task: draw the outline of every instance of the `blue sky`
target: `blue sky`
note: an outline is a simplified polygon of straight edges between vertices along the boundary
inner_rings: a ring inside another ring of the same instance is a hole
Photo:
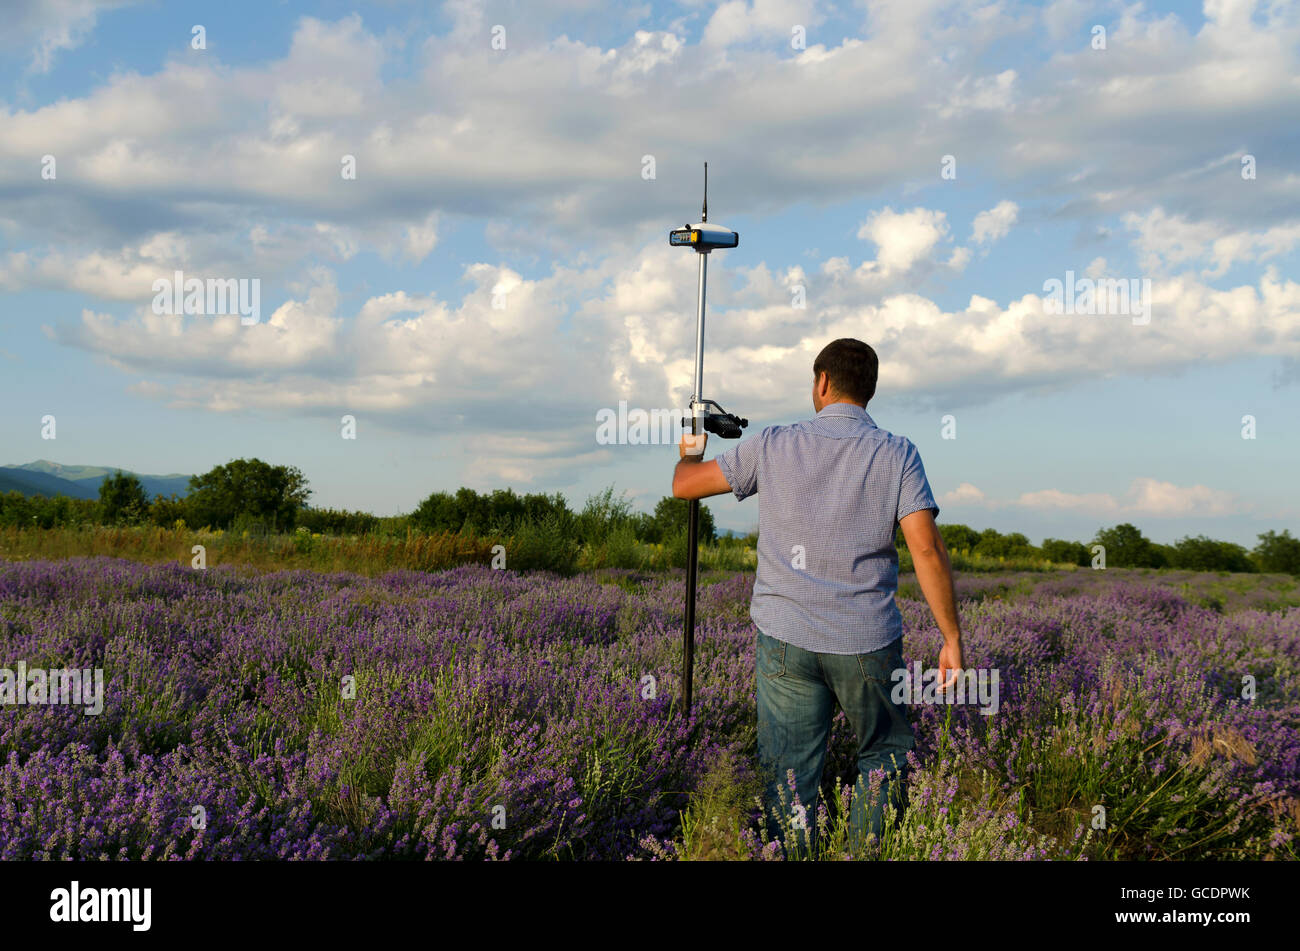
[[[741,247],[711,256],[704,393],[759,427],[808,417],[812,356],[839,335],[870,341],[883,362],[872,418],[917,443],[946,521],[1086,540],[1101,526],[1130,520],[1160,542],[1200,533],[1249,544],[1265,529],[1300,528],[1293,488],[1300,455],[1300,145],[1294,94],[1300,15],[1290,3],[1145,4],[898,2],[833,5],[795,0],[649,4],[612,13],[600,2],[203,5],[84,1],[59,5],[18,2],[0,52],[0,464],[46,459],[156,473],[199,472],[238,456],[300,466],[319,504],[396,514],[439,488],[561,491],[575,504],[610,483],[645,510],[669,490],[675,447],[598,444],[595,414],[605,407],[679,408],[691,395],[696,259],[667,245],[667,230],[698,218],[703,160],[710,161],[710,218],[741,232]],[[152,283],[179,270],[189,277],[260,281],[260,319],[154,313]],[[1150,283],[1150,314],[1050,314],[1045,282],[1083,276]],[[756,502],[709,501],[721,527],[754,528]],[[357,418],[357,439],[341,439],[341,416]],[[41,439],[45,415],[57,418],[57,439]],[[356,158],[355,180],[339,174],[345,155]],[[203,26],[206,49],[191,47],[193,25]]]

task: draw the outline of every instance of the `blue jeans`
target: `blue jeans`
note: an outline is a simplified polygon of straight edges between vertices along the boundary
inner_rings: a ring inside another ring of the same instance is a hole
[[[903,667],[900,639],[875,652],[842,655],[811,652],[758,632],[756,649],[757,737],[759,762],[765,778],[764,808],[769,827],[785,839],[788,852],[792,833],[801,854],[816,855],[817,843],[816,814],[818,797],[835,703],[839,703],[856,735],[858,776],[850,814],[850,847],[864,846],[868,832],[881,839],[887,799],[901,812],[906,804],[907,754],[916,744],[905,706],[891,701],[892,671]],[[884,770],[875,797],[868,793],[872,770]],[[801,812],[796,809],[786,775],[792,768]]]

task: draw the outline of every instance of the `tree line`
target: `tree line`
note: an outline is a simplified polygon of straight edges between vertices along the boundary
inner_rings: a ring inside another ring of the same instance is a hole
[[[611,486],[591,497],[584,508],[574,512],[562,494],[516,493],[510,488],[481,493],[463,486],[454,493],[434,492],[407,516],[383,517],[364,512],[311,507],[309,482],[297,467],[271,465],[258,459],[238,459],[191,478],[186,496],[150,497],[137,476],[117,470],[100,484],[98,500],[21,495],[18,491],[0,495],[0,525],[47,528],[84,524],[177,526],[268,534],[302,531],[329,535],[401,534],[409,530],[487,535],[513,535],[527,528],[544,527],[583,543],[602,540],[612,532],[623,531],[641,542],[666,543],[687,530],[687,502],[667,496],[660,499],[652,513],[633,512],[629,501],[615,497]],[[718,539],[712,513],[701,505],[700,538],[708,543]]]
[[[298,532],[326,535],[404,534],[410,531],[535,538],[539,547],[645,543],[685,546],[687,502],[667,496],[660,499],[652,513],[633,512],[629,501],[614,496],[612,486],[589,498],[581,511],[572,509],[562,494],[516,493],[510,488],[481,493],[469,488],[431,493],[410,514],[385,518],[364,512],[311,507],[309,482],[297,467],[272,465],[258,459],[238,459],[191,478],[187,495],[150,498],[137,476],[119,471],[103,480],[97,501],[0,493],[0,525],[45,528],[86,524],[183,526],[267,534]],[[939,528],[950,551],[1002,559],[1035,559],[1082,566],[1092,565],[1101,545],[1107,567],[1175,568],[1207,571],[1300,573],[1300,540],[1287,531],[1261,533],[1253,549],[1203,536],[1185,537],[1169,546],[1151,541],[1130,523],[1100,529],[1089,543],[1050,538],[1035,547],[1023,533],[1001,533],[994,529],[977,530],[962,524],[942,524]],[[701,505],[700,537],[703,542],[718,542],[713,514]]]
[[[1269,530],[1259,535],[1257,545],[1249,550],[1240,544],[1212,539],[1204,535],[1185,537],[1170,545],[1155,542],[1145,537],[1137,527],[1129,523],[1099,529],[1090,543],[1048,538],[1036,547],[1021,533],[1000,533],[993,529],[978,531],[962,524],[940,524],[939,529],[949,550],[1002,558],[1041,558],[1057,563],[1091,567],[1098,558],[1107,567],[1188,569],[1206,571],[1300,573],[1300,538],[1293,538],[1288,529],[1278,533]],[[897,543],[902,544],[901,531]]]

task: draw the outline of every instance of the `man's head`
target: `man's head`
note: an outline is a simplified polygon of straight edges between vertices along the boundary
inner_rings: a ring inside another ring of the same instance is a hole
[[[813,405],[818,413],[827,405],[837,402],[848,402],[864,407],[874,395],[878,376],[878,356],[868,344],[852,338],[842,338],[829,343],[817,356],[813,368]]]

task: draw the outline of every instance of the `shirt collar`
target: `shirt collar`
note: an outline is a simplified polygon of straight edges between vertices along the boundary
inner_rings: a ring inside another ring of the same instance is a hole
[[[864,407],[855,404],[843,402],[827,404],[815,417],[819,419],[829,417],[846,417],[861,420],[872,426],[876,425]]]

